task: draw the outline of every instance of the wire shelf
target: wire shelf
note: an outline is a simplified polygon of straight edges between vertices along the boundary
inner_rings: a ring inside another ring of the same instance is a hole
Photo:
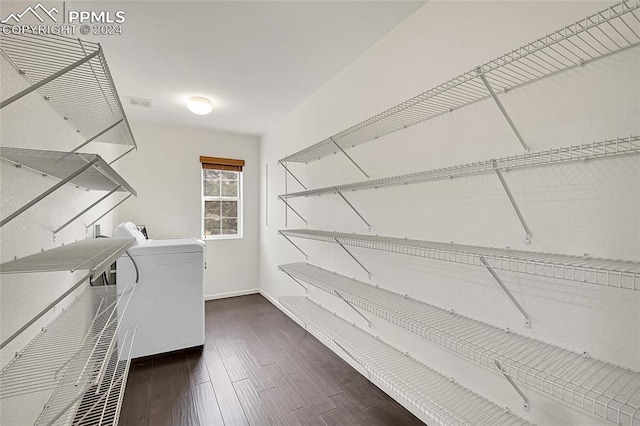
[[[64,271],[90,270],[92,274],[92,280],[110,267],[115,260],[133,245],[135,238],[97,238],[93,239],[87,239],[61,246],[52,249],[0,264],[0,274]]]
[[[444,376],[387,344],[352,325],[309,300],[302,297],[283,297],[278,300],[282,305],[305,324],[307,330],[337,352],[345,354],[359,364],[372,377],[385,384],[405,400],[439,425],[467,425],[471,424],[484,425],[526,425],[530,423]]]
[[[574,161],[582,161],[608,157],[640,153],[640,136],[631,136],[624,138],[619,138],[597,142],[550,149],[504,157],[414,173],[322,188],[280,195],[280,198],[292,198],[380,188],[420,183],[476,174],[488,173],[497,170],[507,170],[563,163]]]
[[[98,154],[76,153],[18,148],[0,147],[0,157],[19,166],[24,166],[44,174],[53,176],[62,180],[92,161],[98,159],[92,166],[74,178],[69,182],[87,189],[106,191],[112,190],[117,186],[121,186],[120,191],[127,191],[137,196],[136,191],[107,163]]]
[[[627,0],[596,13],[473,69],[459,76],[317,143],[284,158],[279,162],[297,162],[308,163],[345,150],[432,118],[492,97],[482,78],[486,79],[494,92],[504,92],[515,89],[634,46],[640,44],[640,0]]]
[[[127,334],[119,348],[117,334],[122,332],[118,327],[118,318],[123,316],[136,285],[132,285],[119,295],[115,286],[89,287],[67,310],[63,312],[46,327],[0,372],[0,398],[22,406],[25,396],[46,391],[49,399],[34,424],[116,424],[127,375],[135,331]],[[23,419],[21,424],[34,423],[34,419]],[[25,416],[33,414],[27,410]]]
[[[640,262],[635,262],[516,250],[474,246],[378,236],[303,229],[279,230],[280,235],[333,243],[338,242],[343,245],[395,253],[431,259],[478,266],[538,276],[555,278],[632,290],[640,290]]]
[[[3,31],[0,37],[0,50],[5,57],[26,79],[31,85],[30,90],[36,90],[67,120],[86,138],[94,138],[99,134],[95,141],[135,146],[135,141],[102,50],[99,44],[61,36],[46,36],[26,33],[22,34],[8,34]],[[3,102],[3,107],[10,99],[22,97],[17,94]]]
[[[86,372],[78,378],[68,373],[74,366],[69,367],[65,377],[60,383],[54,394],[45,407],[35,425],[80,425],[84,426],[97,425],[117,425],[131,359],[131,353],[135,335],[134,331],[127,334],[122,343],[122,348],[114,351],[106,357],[102,379],[95,377],[95,372]],[[78,389],[85,390],[81,393]],[[69,406],[72,401],[73,405]]]
[[[349,303],[399,326],[455,353],[500,373],[504,372],[517,381],[533,387],[551,396],[621,425],[640,425],[640,374],[631,370],[587,357],[477,321],[396,293],[304,263],[296,263],[278,267],[286,273],[331,294],[338,294]],[[497,368],[496,360],[503,368]]]

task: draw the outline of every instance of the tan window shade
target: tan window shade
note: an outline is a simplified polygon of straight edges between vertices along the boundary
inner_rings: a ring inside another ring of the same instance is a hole
[[[203,169],[225,170],[236,171],[242,171],[245,164],[244,160],[233,159],[213,157],[200,156],[200,160]]]

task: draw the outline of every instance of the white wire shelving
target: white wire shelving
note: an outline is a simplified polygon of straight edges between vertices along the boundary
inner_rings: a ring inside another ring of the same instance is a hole
[[[432,118],[442,115],[483,100],[493,98],[525,148],[526,144],[500,102],[497,94],[516,89],[559,73],[636,46],[640,43],[640,0],[625,0],[514,50],[433,88],[419,95],[280,160],[281,163],[292,162],[308,163],[341,152],[346,154],[345,150]]]
[[[555,148],[492,159],[420,172],[327,187],[285,194],[278,196],[285,199],[355,191],[421,183],[477,174],[490,173],[496,170],[509,170],[577,161],[585,161],[595,159],[640,153],[640,135],[564,147]]]
[[[352,359],[368,373],[369,377],[377,380],[390,388],[409,404],[414,407],[438,425],[527,425],[531,424],[508,410],[493,403],[396,349],[326,310],[305,297],[283,297],[278,300],[285,308],[305,324],[306,329],[333,350]]]
[[[20,148],[0,147],[0,158],[12,163],[18,167],[25,167],[36,171],[46,176],[50,175],[61,180],[53,186],[46,190],[11,214],[0,220],[0,227],[14,219],[68,183],[74,184],[83,188],[110,192],[95,202],[61,226],[53,231],[54,235],[63,229],[78,218],[117,191],[127,191],[131,195],[137,196],[136,191],[100,156],[96,154],[54,151]]]
[[[484,366],[572,405],[620,425],[640,425],[640,373],[598,360],[504,330],[381,288],[305,263],[295,263],[279,266],[281,270],[293,278],[298,279],[331,294],[336,295],[351,305],[384,319],[425,339]]]
[[[135,331],[126,335],[119,353],[114,351],[110,358],[105,371],[102,387],[94,386],[84,394],[75,411],[67,411],[66,416],[62,416],[52,424],[58,425],[99,426],[117,426],[131,361],[131,352],[134,343]]]
[[[474,246],[370,235],[304,229],[280,230],[279,233],[286,237],[294,237],[338,244],[342,246],[351,246],[457,263],[538,276],[562,279],[630,290],[640,290],[640,262],[574,256],[558,254]]]
[[[0,274],[7,274],[64,271],[89,270],[93,278],[97,277],[111,266],[114,261],[128,250],[134,244],[135,238],[97,238],[93,239],[87,239],[64,245],[45,251],[0,264]]]
[[[0,52],[29,83],[29,87],[0,102],[0,108],[4,108],[27,94],[37,91],[58,113],[72,124],[78,132],[87,138],[87,143],[94,140],[101,142],[135,146],[135,141],[102,50],[101,46],[97,43],[61,36],[31,34],[27,32],[20,34],[3,33],[0,36]]]
[[[23,166],[41,173],[63,180],[75,172],[90,164],[91,166],[75,177],[69,180],[69,183],[88,189],[106,191],[119,187],[118,191],[126,191],[137,196],[136,191],[98,154],[76,153],[20,148],[0,147],[0,157],[18,166]]]
[[[128,370],[135,331],[127,331],[121,345],[118,345],[118,333],[124,332],[118,328],[118,318],[123,316],[136,285],[132,285],[119,295],[115,286],[90,287],[66,310],[40,332],[0,373],[0,398],[6,401],[5,407],[23,404],[31,395],[44,393],[48,400],[39,415],[28,410],[20,410],[21,416],[35,416],[18,420],[22,424],[50,425],[55,424],[116,425]]]

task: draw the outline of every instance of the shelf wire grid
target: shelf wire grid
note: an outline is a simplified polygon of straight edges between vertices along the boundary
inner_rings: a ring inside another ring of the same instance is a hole
[[[62,36],[31,34],[27,32],[20,34],[7,34],[3,32],[0,36],[0,50],[5,58],[21,73],[30,84],[36,84],[71,65],[95,53],[95,56],[42,86],[37,90],[58,113],[71,123],[87,139],[93,137],[120,120],[120,123],[96,139],[101,142],[136,146],[135,142],[100,44]]]
[[[82,380],[105,371],[107,360],[107,348],[112,349],[116,342],[117,318],[123,314],[134,288],[132,285],[119,296],[115,286],[97,286],[88,288],[70,307],[59,315],[48,325],[0,371],[0,399],[13,398],[37,392],[60,390],[67,381],[72,380],[77,391],[81,390]]]
[[[76,381],[72,376],[56,390],[56,393],[45,407],[35,425],[79,425],[83,426],[100,425],[117,425],[120,410],[131,360],[131,352],[134,342],[135,332],[127,333],[120,348],[114,348],[110,354],[105,353],[106,358],[105,371],[98,385],[94,374],[90,375],[85,374]],[[78,386],[82,386],[86,391],[81,393],[77,391]],[[74,400],[73,405],[69,402]]]
[[[344,353],[358,363],[368,374],[383,383],[420,411],[439,425],[530,425],[527,421],[473,392],[362,330],[333,314],[304,297],[283,297],[278,300],[283,306],[304,323],[307,330],[311,332],[328,346],[340,353]]]
[[[481,77],[485,78],[495,92],[504,92],[515,89],[567,70],[638,45],[640,41],[640,0],[626,0],[569,25],[475,68],[465,73],[319,142],[284,158],[279,162],[299,162],[308,163],[340,152],[336,145],[345,150],[424,121],[489,98],[490,94]]]
[[[338,242],[343,245],[382,251],[469,265],[478,266],[537,276],[554,278],[631,290],[640,290],[640,262],[616,260],[517,250],[475,246],[379,236],[304,229],[280,230],[279,233],[285,236],[334,243]]]
[[[583,161],[602,158],[640,153],[640,135],[564,147],[555,148],[469,163],[413,173],[340,185],[284,194],[279,196],[284,199],[313,196],[341,192],[355,191],[412,184],[423,183],[430,181],[443,180],[459,177],[492,172],[496,170],[508,170],[563,163],[575,161]]]
[[[70,181],[73,184],[88,189],[106,191],[113,190],[117,185],[121,186],[120,191],[127,191],[137,196],[136,191],[107,163],[98,154],[78,153],[70,153],[66,152],[6,147],[0,147],[0,157],[10,162],[62,180],[92,161],[97,158],[97,162],[91,167]]]
[[[45,251],[0,264],[0,274],[45,272],[62,271],[90,270],[92,274],[92,279],[108,269],[115,260],[133,245],[135,238],[96,238],[94,239],[87,239],[64,245]]]
[[[326,292],[339,295],[350,303],[446,349],[500,373],[504,372],[516,381],[530,386],[549,395],[620,425],[640,425],[640,373],[595,359],[501,329],[387,290],[305,263],[295,263],[280,266],[281,270],[290,275]],[[502,370],[496,366],[496,360],[502,366]]]

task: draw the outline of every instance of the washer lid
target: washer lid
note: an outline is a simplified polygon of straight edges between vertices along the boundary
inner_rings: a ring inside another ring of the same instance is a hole
[[[129,249],[129,253],[133,256],[140,256],[166,254],[177,253],[194,253],[203,252],[204,248],[204,242],[195,238],[185,238],[183,239],[151,240],[148,240],[141,244]]]

